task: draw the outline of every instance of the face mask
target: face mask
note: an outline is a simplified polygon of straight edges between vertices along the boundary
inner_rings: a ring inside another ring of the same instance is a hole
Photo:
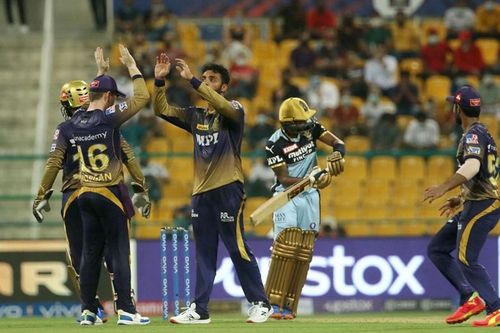
[[[265,124],[267,120],[267,117],[264,115],[259,115],[257,118],[257,122],[260,124]]]
[[[351,97],[347,95],[343,96],[342,95],[340,102],[342,106],[351,106],[352,102],[351,104]]]
[[[432,45],[434,45],[438,43],[439,41],[439,36],[437,35],[430,35],[428,38],[428,43]]]
[[[494,9],[494,5],[495,5],[493,1],[488,1],[486,2],[485,2],[484,6],[486,10],[490,11]]]
[[[379,99],[379,96],[376,94],[370,94],[367,99],[368,101],[369,102],[374,104],[378,103]]]

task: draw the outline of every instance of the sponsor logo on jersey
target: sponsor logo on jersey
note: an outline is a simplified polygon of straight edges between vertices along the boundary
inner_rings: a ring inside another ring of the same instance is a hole
[[[194,209],[192,209],[191,212],[191,216],[192,218],[196,218],[199,217],[199,214],[194,211]]]
[[[57,140],[59,135],[60,131],[59,129],[56,129],[53,136],[53,140]]]
[[[233,222],[235,221],[234,216],[229,215],[227,212],[220,212],[220,218],[221,222],[225,222],[228,223]]]
[[[307,144],[288,154],[287,158],[295,163],[296,162],[303,160],[306,156],[314,152],[314,149],[315,145],[312,141]]]
[[[288,153],[292,151],[297,149],[298,147],[298,145],[296,144],[294,144],[283,148],[283,153],[287,154]]]
[[[86,141],[92,141],[102,139],[106,139],[107,135],[107,132],[108,131],[92,135],[93,134],[91,134],[84,136],[74,136],[74,140],[77,141],[81,142]]]
[[[267,158],[267,162],[269,166],[280,163],[284,161],[282,157],[280,156],[275,156]]]
[[[128,109],[128,105],[127,102],[121,102],[123,103],[119,103],[118,106],[119,111],[122,112],[127,109]]]
[[[105,115],[109,115],[114,113],[115,111],[115,110],[114,106],[110,107],[105,110]]]
[[[197,124],[196,128],[199,130],[204,131],[208,131],[209,129],[209,125],[207,124]]]
[[[466,143],[469,144],[479,144],[478,137],[476,134],[467,134],[466,137]]]
[[[467,153],[470,154],[480,155],[481,153],[481,148],[479,147],[467,147]]]
[[[199,146],[210,146],[210,145],[218,143],[218,134],[220,133],[214,132],[216,133],[206,135],[202,135],[196,134],[196,139]]]
[[[54,152],[56,148],[57,145],[55,143],[51,145],[50,149],[50,153]]]

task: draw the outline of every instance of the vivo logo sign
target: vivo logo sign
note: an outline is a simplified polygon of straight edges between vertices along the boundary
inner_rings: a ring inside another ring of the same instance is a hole
[[[332,247],[332,256],[315,255],[312,260],[305,285],[302,291],[302,295],[312,297],[318,297],[333,293],[343,296],[364,296],[399,295],[406,286],[412,295],[424,295],[425,289],[416,277],[416,273],[424,261],[424,255],[415,255],[406,261],[395,255],[384,256],[374,255],[368,255],[357,258],[346,253],[346,248],[342,245],[337,245]],[[224,258],[218,268],[214,284],[221,284],[225,292],[232,297],[245,297],[239,284],[230,258]],[[269,265],[270,257],[260,257],[258,261],[264,283],[267,276]]]

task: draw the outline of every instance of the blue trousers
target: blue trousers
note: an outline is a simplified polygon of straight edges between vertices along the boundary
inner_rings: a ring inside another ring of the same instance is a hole
[[[259,269],[255,257],[248,246],[244,235],[243,216],[244,194],[243,185],[239,182],[234,182],[225,186],[192,196],[192,222],[196,248],[196,275],[195,300],[197,313],[203,316],[208,316],[208,304],[216,273],[218,243],[220,238],[228,251],[245,295],[249,302],[262,301],[267,301]]]
[[[499,200],[490,199],[477,201],[465,201],[463,210],[457,214],[446,223],[433,238],[428,246],[428,257],[460,294],[460,300],[462,305],[476,290],[487,304],[487,312],[490,313],[500,308],[500,300],[496,291],[486,270],[478,261],[479,254],[486,241],[488,234],[496,225],[500,217],[500,205]],[[455,258],[451,254],[455,249],[457,253]]]

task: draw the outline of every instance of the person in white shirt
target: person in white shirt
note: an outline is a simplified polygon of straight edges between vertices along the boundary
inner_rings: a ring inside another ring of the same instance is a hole
[[[378,44],[373,51],[373,57],[365,63],[364,72],[364,79],[367,84],[372,84],[378,86],[382,91],[385,96],[390,96],[393,89],[398,83],[398,61],[394,56],[387,54],[384,46]]]
[[[407,147],[413,149],[433,149],[437,148],[439,141],[440,133],[440,129],[438,124],[436,120],[427,117],[426,113],[421,111],[416,114],[414,119],[409,123],[404,135],[404,142]]]
[[[339,105],[340,99],[340,95],[338,87],[333,83],[327,81],[321,80],[320,76],[315,75],[311,77],[309,85],[306,92],[307,99],[311,107],[317,110],[316,118],[319,118],[324,115],[326,110],[331,109],[335,109]]]
[[[455,6],[449,8],[445,11],[444,20],[445,25],[448,31],[448,39],[456,36],[458,32],[465,30],[470,30],[474,28],[475,18],[475,13],[472,9],[467,6],[467,1],[463,0],[457,1]]]

